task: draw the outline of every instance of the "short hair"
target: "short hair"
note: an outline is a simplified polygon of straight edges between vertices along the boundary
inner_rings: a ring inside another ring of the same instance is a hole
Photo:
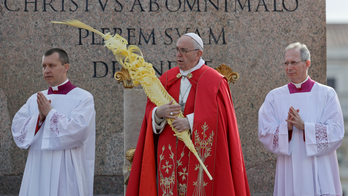
[[[296,43],[293,43],[286,47],[285,51],[284,52],[284,57],[285,55],[285,54],[288,50],[293,49],[299,48],[300,50],[300,56],[302,61],[308,61],[306,60],[310,61],[310,53],[306,45],[299,42],[294,42]]]
[[[44,53],[45,58],[47,56],[53,55],[51,54],[56,53],[58,53],[59,57],[59,61],[60,61],[62,65],[69,63],[69,59],[67,54],[63,49],[57,48],[53,48],[48,50]]]

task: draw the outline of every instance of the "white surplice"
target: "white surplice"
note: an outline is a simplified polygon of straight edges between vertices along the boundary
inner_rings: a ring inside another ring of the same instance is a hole
[[[27,101],[25,105],[17,112],[13,120],[12,129],[13,138],[18,147],[26,149],[30,146],[29,152],[22,181],[20,192],[20,196],[93,196],[93,186],[95,155],[95,113],[93,96],[88,92],[77,87],[65,95],[59,94],[53,94],[47,95],[47,90],[41,92],[51,101],[52,109],[47,116],[39,131],[34,135],[39,115],[37,103],[37,94],[32,95]]]
[[[288,85],[283,86],[273,90],[269,93],[259,111],[259,139],[267,150],[277,155],[277,162],[274,192],[274,196],[333,196],[342,195],[336,151],[340,145],[344,136],[344,126],[341,108],[336,92],[330,87],[315,82],[310,92],[294,93],[290,95]],[[303,131],[293,127],[292,139],[289,143],[288,136],[287,119],[289,108],[292,106],[300,111],[298,112],[305,124],[305,143],[303,139]]]

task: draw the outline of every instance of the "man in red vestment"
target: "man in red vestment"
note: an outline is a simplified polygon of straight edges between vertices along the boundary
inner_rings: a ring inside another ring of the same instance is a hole
[[[203,53],[203,41],[197,34],[187,33],[177,40],[177,67],[173,68],[166,72],[159,78],[166,90],[180,105],[174,105],[170,103],[158,107],[148,100],[146,111],[137,145],[132,168],[127,189],[127,196],[152,195],[196,196],[200,195],[213,196],[231,195],[242,196],[250,194],[244,163],[236,118],[229,86],[227,80],[214,69],[207,66],[201,57]],[[209,179],[197,159],[189,150],[182,141],[178,140],[171,128],[165,121],[169,118],[174,119],[172,124],[179,132],[189,129],[191,133],[191,139],[199,156],[214,179]],[[178,118],[179,110],[183,111],[185,118]]]

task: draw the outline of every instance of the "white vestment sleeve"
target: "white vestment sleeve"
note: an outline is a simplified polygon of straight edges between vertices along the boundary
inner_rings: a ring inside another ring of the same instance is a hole
[[[32,96],[27,102],[15,115],[13,120],[11,130],[12,128],[12,133],[14,140],[18,147],[22,148],[23,149],[27,149],[31,144],[35,142],[35,132],[38,119],[39,115],[38,109],[32,114],[30,114],[30,107],[29,105],[33,103],[31,102],[37,102],[31,98],[35,96]]]
[[[259,120],[258,127],[259,131],[258,136],[259,139],[267,150],[275,154],[280,155],[290,155],[291,153],[290,149],[290,145],[288,141],[289,136],[288,133],[287,124],[286,120],[278,121],[275,116],[275,111],[269,96],[267,96],[265,101],[262,105],[259,111]]]
[[[166,119],[161,119],[156,115],[156,111],[158,107],[156,107],[153,109],[152,116],[152,122],[153,132],[156,134],[160,134],[163,130],[165,126],[167,123]]]
[[[70,117],[60,114],[56,109],[52,109],[46,117],[45,122],[40,129],[43,131],[43,136],[41,149],[58,150],[63,150],[70,149],[81,146],[87,142],[89,131],[92,131],[91,127],[94,126],[93,124],[95,116],[94,103],[92,95],[89,95],[84,99],[74,108],[72,110]]]
[[[319,156],[323,155],[328,154],[336,150],[341,144],[342,140],[344,136],[344,126],[343,117],[340,104],[337,95],[334,90],[333,90],[328,93],[327,102],[326,106],[325,106],[320,118],[319,122],[313,123],[315,122],[305,122],[305,132],[306,146],[307,156]]]
[[[191,132],[193,129],[193,125],[194,117],[194,113],[193,113],[186,115],[187,120],[188,119],[190,126]]]

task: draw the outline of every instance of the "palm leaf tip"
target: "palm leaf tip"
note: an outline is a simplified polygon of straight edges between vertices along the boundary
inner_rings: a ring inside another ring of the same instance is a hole
[[[71,20],[67,20],[62,22],[58,21],[50,21],[53,23],[59,24],[63,24],[79,28],[82,28],[93,32],[101,36],[104,36],[104,34],[97,30],[77,20],[73,19]]]

